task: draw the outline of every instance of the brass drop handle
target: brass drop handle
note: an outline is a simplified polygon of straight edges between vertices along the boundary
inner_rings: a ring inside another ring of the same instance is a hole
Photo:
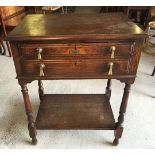
[[[115,54],[116,48],[115,46],[111,46],[110,48],[111,56],[112,59],[115,58]]]
[[[42,59],[42,55],[41,54],[43,50],[42,48],[37,48],[38,56],[37,54],[38,60],[41,60]]]
[[[44,72],[45,64],[40,64],[40,76],[44,76]]]
[[[109,62],[108,64],[109,70],[108,71],[108,75],[113,75],[113,69],[114,63],[113,62]]]

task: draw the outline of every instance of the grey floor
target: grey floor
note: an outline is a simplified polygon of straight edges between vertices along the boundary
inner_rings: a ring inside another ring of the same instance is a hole
[[[16,75],[14,66],[12,58],[0,56],[0,64],[1,68],[0,73],[0,138],[0,148],[116,148],[110,145],[114,137],[113,131],[81,130],[39,130],[37,135],[38,141],[38,145],[33,147],[30,143],[30,139],[28,134],[27,125],[27,121],[26,116],[24,111],[24,107],[22,95],[18,84],[16,78],[15,80]],[[132,87],[126,116],[124,125],[125,127],[124,131],[123,136],[118,147],[117,148],[155,148],[155,134],[154,130],[155,126],[155,77],[150,76],[150,75],[155,64],[155,57],[142,53],[136,81]],[[106,84],[106,80],[72,80],[65,81],[62,80],[58,81],[44,81],[45,92],[48,93],[104,93],[105,88]],[[117,120],[119,105],[120,105],[123,88],[124,84],[120,83],[119,81],[113,80],[112,91],[111,103],[114,114]],[[39,105],[38,91],[37,82],[35,81],[28,85],[31,101],[34,113],[34,117],[36,117],[37,112]]]

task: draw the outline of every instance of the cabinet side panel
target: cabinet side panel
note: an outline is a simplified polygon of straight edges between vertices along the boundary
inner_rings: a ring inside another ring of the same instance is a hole
[[[143,44],[143,40],[137,40],[135,43],[133,54],[133,56],[131,60],[131,63],[130,74],[135,75],[136,75],[139,62],[142,50]]]
[[[21,66],[19,53],[18,48],[18,44],[15,42],[10,42],[10,45],[12,52],[14,63],[17,75],[17,76],[21,76],[22,75],[22,71]]]

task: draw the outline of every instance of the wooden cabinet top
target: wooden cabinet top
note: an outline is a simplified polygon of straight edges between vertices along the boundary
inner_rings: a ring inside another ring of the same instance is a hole
[[[36,40],[71,40],[85,40],[108,39],[113,39],[118,38],[116,39],[135,38],[142,38],[146,36],[145,32],[141,30],[138,26],[127,18],[125,14],[119,13],[108,13],[104,14],[67,14],[55,15],[51,14],[47,15],[39,14],[31,15],[27,15],[19,25],[8,35],[7,40],[13,41]]]

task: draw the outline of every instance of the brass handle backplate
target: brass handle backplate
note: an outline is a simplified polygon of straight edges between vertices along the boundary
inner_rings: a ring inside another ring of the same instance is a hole
[[[45,76],[44,72],[45,64],[40,64],[40,76]]]
[[[41,56],[43,49],[41,48],[37,48],[37,50],[38,54],[37,52],[38,56],[37,54],[38,60],[40,60],[42,59],[42,54]]]
[[[109,62],[108,65],[109,70],[108,71],[108,75],[113,75],[113,69],[114,63],[113,62]]]
[[[115,54],[116,48],[115,46],[111,46],[110,48],[111,56],[112,59],[115,58]]]

